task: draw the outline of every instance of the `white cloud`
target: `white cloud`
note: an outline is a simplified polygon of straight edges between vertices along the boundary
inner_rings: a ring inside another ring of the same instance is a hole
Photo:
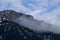
[[[29,14],[33,16],[36,20],[43,20],[48,23],[55,24],[57,25],[60,24],[60,19],[58,22],[59,17],[56,15],[60,15],[60,5],[59,7],[60,0],[36,0],[38,1],[34,0],[33,1],[39,6],[35,6],[35,7],[32,5],[36,5],[34,4],[30,5],[33,6],[33,9],[34,8],[38,7],[37,8],[36,10],[31,12],[27,12],[27,14]],[[43,7],[47,6],[46,7],[46,8]],[[41,5],[40,6],[40,4],[41,4]],[[40,9],[41,8],[43,9]],[[46,12],[46,10],[47,10],[47,11]],[[49,10],[51,11],[48,11]]]
[[[42,10],[34,10],[36,11],[31,11],[24,14],[27,14],[32,15],[34,18],[35,15],[39,15],[37,14],[42,12]]]
[[[47,31],[55,33],[60,34],[60,26],[53,25],[46,23],[43,21],[38,21],[33,19],[29,19],[29,17],[26,17],[25,15],[23,16],[22,16],[18,18],[17,18],[15,22],[21,25],[23,25],[23,26],[28,28],[36,32],[36,31],[39,32],[49,32]]]
[[[60,20],[58,20],[59,18],[58,14],[59,16],[60,14],[60,8],[58,8],[49,12],[46,12],[42,14],[43,11],[40,10],[32,11],[31,14],[29,12],[28,14],[32,15],[34,18],[35,19],[40,21],[41,20],[42,20],[48,23],[60,26],[59,23],[60,25]],[[43,15],[40,15],[41,14]]]
[[[22,4],[21,0],[2,0],[0,4],[1,4],[1,7],[4,11],[6,9],[12,9],[18,11],[18,12],[22,10],[23,12],[27,12],[32,11],[23,5]],[[9,4],[10,2],[11,6],[10,8],[8,7],[10,6],[6,4]],[[6,7],[7,5],[7,8]],[[0,10],[1,10],[1,9],[0,8]]]

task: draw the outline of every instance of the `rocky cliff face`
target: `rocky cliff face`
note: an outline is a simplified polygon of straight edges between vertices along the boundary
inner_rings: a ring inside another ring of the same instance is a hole
[[[55,33],[51,32],[50,31],[48,32],[46,29],[48,26],[45,26],[47,24],[42,21],[40,21],[40,22],[33,19],[33,17],[29,15],[26,15],[21,13],[17,13],[18,12],[12,11],[12,10],[5,10],[5,11],[2,11],[0,12],[0,40],[60,40],[60,35],[59,34],[55,34]],[[40,29],[43,31],[44,31],[44,30],[47,31],[47,32],[39,32],[40,31]],[[45,29],[43,28],[45,26]],[[37,31],[34,31],[37,30]],[[41,24],[41,23],[43,23]],[[40,27],[40,26],[42,26]],[[31,27],[33,27],[31,28]],[[42,29],[41,28],[42,27]],[[40,24],[40,25],[39,24]],[[43,24],[43,25],[42,24]],[[38,26],[39,25],[39,26]],[[50,25],[51,26],[51,25]],[[38,28],[37,27],[38,27]],[[39,27],[40,27],[40,28]],[[38,28],[39,28],[39,29]],[[43,29],[43,30],[42,30]],[[37,32],[38,31],[38,32]],[[39,32],[39,33],[38,33]]]
[[[0,11],[0,18],[3,18],[4,21],[5,19],[11,21],[15,22],[16,19],[22,16],[31,17],[33,16],[23,14],[21,13],[16,12],[12,10],[3,10],[5,11]]]

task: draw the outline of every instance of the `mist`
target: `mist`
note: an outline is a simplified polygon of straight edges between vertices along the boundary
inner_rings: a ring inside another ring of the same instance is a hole
[[[55,25],[50,24],[43,21],[38,21],[34,19],[34,18],[29,16],[28,18],[25,14],[24,16],[22,16],[16,19],[16,23],[17,23],[24,26],[25,27],[26,27],[36,32],[51,32],[55,33],[60,34],[60,27]]]

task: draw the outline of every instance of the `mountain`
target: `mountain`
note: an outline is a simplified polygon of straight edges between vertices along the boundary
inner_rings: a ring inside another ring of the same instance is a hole
[[[14,21],[13,22],[19,17],[23,16],[32,17],[31,15],[24,15],[26,14],[16,12],[12,10],[3,10],[5,11],[1,11],[0,14],[1,17],[5,18],[10,21]],[[11,20],[11,19],[12,19],[13,20]]]
[[[44,22],[43,21],[37,21],[37,20],[34,20],[34,18],[31,15],[25,15],[25,14],[19,13],[12,10],[5,10],[0,12],[0,40],[60,40],[60,34],[55,34],[55,33],[46,30],[45,28],[47,28],[48,26],[47,26],[47,23]],[[50,24],[48,24],[49,26],[52,26]],[[47,27],[43,28],[46,25]],[[38,26],[40,26],[38,27]],[[33,27],[31,28],[31,27]],[[41,28],[42,27],[42,29]],[[40,28],[38,29],[38,28]],[[41,31],[39,32],[39,31]],[[40,27],[41,26],[41,27]],[[44,30],[45,30],[45,31]],[[44,32],[43,31],[44,31]],[[47,32],[46,32],[47,31]]]

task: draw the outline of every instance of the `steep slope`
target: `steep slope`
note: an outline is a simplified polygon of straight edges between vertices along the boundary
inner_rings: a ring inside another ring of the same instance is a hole
[[[24,15],[26,14],[16,12],[12,10],[3,10],[5,11],[1,11],[0,14],[0,19],[3,20],[8,20],[19,24],[20,25],[26,26],[26,27],[31,29],[35,31],[42,31],[40,30],[44,31],[47,31],[48,29],[48,24],[43,22],[44,21],[38,21],[34,19],[31,15]],[[49,23],[49,25],[50,25],[50,24]],[[38,27],[37,28],[37,26],[38,26]]]
[[[51,28],[48,27],[54,27],[53,26],[42,21],[37,21],[37,20],[34,20],[32,16],[29,15],[26,15],[21,13],[20,14],[12,10],[5,10],[5,11],[2,11],[0,12],[0,40],[60,40],[60,34],[56,34],[52,32],[52,30],[50,30]],[[49,29],[49,30],[48,30]]]

